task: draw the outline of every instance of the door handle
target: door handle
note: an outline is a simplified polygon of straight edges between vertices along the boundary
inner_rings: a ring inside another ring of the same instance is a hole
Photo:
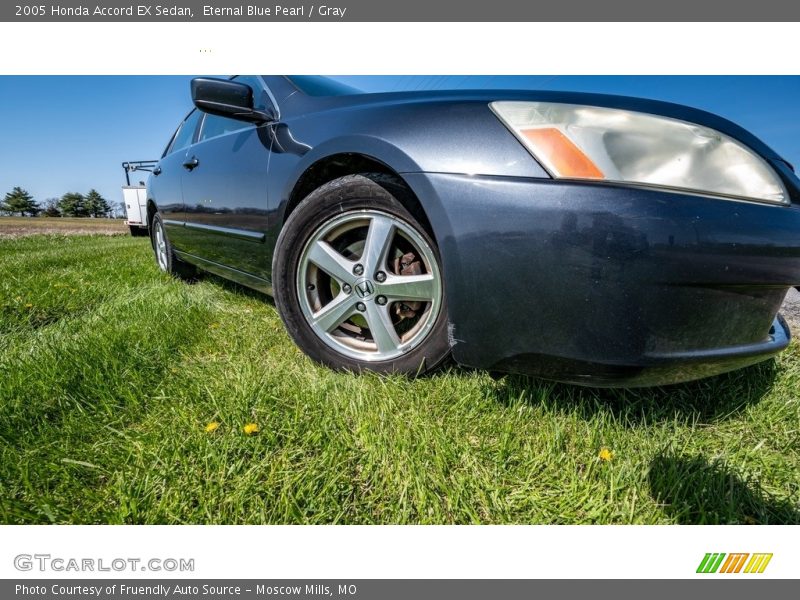
[[[199,161],[197,157],[193,156],[192,158],[187,161],[183,163],[183,167],[190,171],[194,170],[198,165],[199,167]]]
[[[160,166],[158,166],[154,168],[153,173],[154,176],[157,176],[161,174],[162,170]]]

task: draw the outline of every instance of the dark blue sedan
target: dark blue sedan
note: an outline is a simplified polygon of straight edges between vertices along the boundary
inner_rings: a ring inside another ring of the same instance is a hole
[[[778,310],[789,287],[800,284],[800,184],[791,165],[749,132],[718,116],[679,105],[632,98],[574,93],[505,91],[418,92],[367,94],[320,77],[238,76],[231,79],[195,78],[191,87],[195,108],[177,128],[148,183],[148,218],[155,256],[162,270],[191,279],[199,268],[273,295],[289,333],[308,356],[333,368],[414,374],[432,370],[450,357],[461,364],[494,371],[519,372],[585,385],[634,386],[675,383],[735,369],[769,358],[788,346],[790,333]]]

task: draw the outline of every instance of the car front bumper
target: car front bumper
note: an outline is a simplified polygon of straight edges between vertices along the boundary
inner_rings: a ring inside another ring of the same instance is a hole
[[[450,340],[454,357],[458,363],[484,369],[525,373],[567,382],[599,386],[639,386],[678,383],[734,369],[766,359],[788,346],[790,335],[787,325],[776,315],[789,288],[800,283],[800,206],[777,206],[628,186],[518,178],[419,173],[402,174],[420,199],[441,249],[450,323]]]

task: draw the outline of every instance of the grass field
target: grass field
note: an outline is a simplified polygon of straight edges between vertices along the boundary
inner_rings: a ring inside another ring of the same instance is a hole
[[[453,368],[420,380],[334,373],[309,362],[290,341],[270,300],[210,276],[190,286],[158,273],[146,240],[122,236],[33,236],[0,241],[0,521],[11,523],[800,523],[800,349],[795,342],[781,358],[743,371],[682,386],[638,391],[590,390],[511,376],[496,381],[484,373]],[[259,432],[247,436],[244,425],[257,424]]]

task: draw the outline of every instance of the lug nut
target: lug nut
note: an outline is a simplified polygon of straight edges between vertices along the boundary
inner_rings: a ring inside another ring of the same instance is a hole
[[[361,312],[364,312],[366,309],[366,305],[362,302],[358,302],[356,306],[357,310]]]
[[[364,271],[364,268],[362,264],[356,264],[354,268],[353,269],[353,273],[358,276],[362,275]]]
[[[352,288],[349,284],[344,284],[342,287],[342,291],[343,289],[344,293],[349,294],[352,292]]]
[[[385,296],[381,295],[379,295],[376,299],[377,304],[381,305],[385,305],[387,303],[387,299]]]
[[[379,282],[384,282],[386,279],[386,275],[384,272],[380,271],[378,272],[377,272],[375,276],[375,280]]]

